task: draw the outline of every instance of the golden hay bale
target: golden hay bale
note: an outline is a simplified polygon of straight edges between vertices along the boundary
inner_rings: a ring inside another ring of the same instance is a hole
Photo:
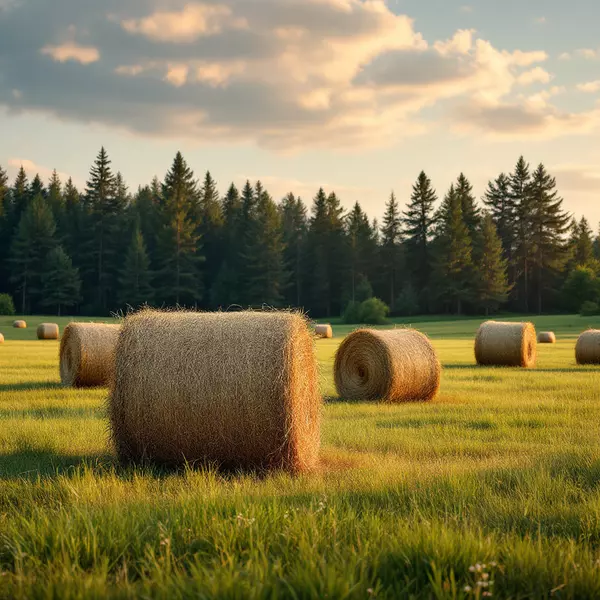
[[[547,343],[552,344],[556,343],[556,337],[554,333],[555,332],[540,332],[538,335],[538,340],[537,338],[538,343]]]
[[[0,332],[0,344],[3,344],[5,340],[4,339],[3,333],[2,335]]]
[[[43,323],[38,326],[37,331],[37,338],[41,340],[58,340],[59,336],[59,325],[52,323]]]
[[[328,339],[333,337],[333,333],[331,325],[327,324],[317,324],[315,327],[315,334],[319,337]]]
[[[577,364],[600,364],[600,330],[589,329],[581,334],[576,342],[575,351],[576,360]]]
[[[336,353],[334,365],[335,384],[339,395],[344,399],[361,401],[382,400],[386,402],[427,401],[435,397],[440,386],[441,366],[435,351],[427,337],[418,331],[406,328],[387,330],[359,329],[347,336],[340,345]]]
[[[481,324],[475,339],[475,357],[478,365],[497,366],[519,366],[527,368],[531,368],[535,366],[537,354],[536,334],[534,325],[529,322],[507,322],[487,321]]]
[[[314,344],[307,322],[300,314],[289,312],[222,312],[217,313],[163,312],[146,309],[126,318],[117,346],[115,376],[108,403],[112,439],[119,457],[124,463],[148,460],[159,464],[176,465],[186,461],[214,462],[227,469],[236,468],[264,469],[279,468],[294,472],[309,471],[317,465],[320,445],[320,415],[322,400],[319,390],[317,365]]]
[[[112,324],[90,323],[70,323],[64,330],[60,345],[60,374],[62,385],[77,387],[99,387],[108,385],[114,373],[114,353],[121,326]]]
[[[23,320],[17,320],[13,322],[13,327],[16,328],[22,329],[27,328],[27,323]]]

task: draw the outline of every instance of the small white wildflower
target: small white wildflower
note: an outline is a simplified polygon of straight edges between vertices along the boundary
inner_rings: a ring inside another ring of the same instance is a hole
[[[472,590],[471,586],[467,585],[464,587],[464,591],[468,593],[472,591]]]
[[[469,569],[470,572],[475,572],[476,568],[475,566],[470,566]]]
[[[498,564],[494,561],[493,561],[490,563],[490,567],[495,568],[497,565]]]
[[[484,592],[483,592],[482,596],[487,597],[491,597],[493,595],[492,592],[486,591]]]
[[[483,572],[481,576],[483,580],[485,580],[489,579],[489,573],[485,572],[484,574]]]

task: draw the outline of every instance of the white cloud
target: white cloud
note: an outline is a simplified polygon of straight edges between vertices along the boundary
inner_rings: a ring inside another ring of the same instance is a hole
[[[14,177],[22,165],[30,181],[38,173],[46,186],[53,173],[53,169],[37,164],[33,160],[18,158],[11,158],[7,161],[9,176]],[[63,184],[69,179],[69,174],[60,171],[56,171]]]
[[[570,53],[568,52],[562,52],[558,57],[559,60],[564,61],[570,60],[572,57]]]
[[[55,46],[49,45],[42,48],[41,53],[52,57],[55,61],[63,63],[67,61],[74,61],[85,65],[96,62],[100,59],[100,54],[97,48],[89,46],[82,46],[72,42],[68,42],[61,45]]]
[[[518,78],[518,84],[525,86],[530,85],[534,83],[549,83],[552,78],[550,74],[545,70],[539,66],[527,71],[522,73]]]
[[[577,87],[578,90],[587,93],[594,93],[600,91],[600,80],[594,80],[596,81],[591,81],[578,84]]]
[[[598,51],[594,49],[587,48],[577,49],[576,53],[580,56],[584,58],[592,60],[598,57]]]

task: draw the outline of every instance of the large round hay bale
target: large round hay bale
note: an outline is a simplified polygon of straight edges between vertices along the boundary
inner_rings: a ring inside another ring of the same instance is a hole
[[[99,387],[108,385],[114,373],[114,353],[121,326],[112,324],[90,323],[70,323],[64,330],[60,345],[60,374],[62,385],[77,387]]]
[[[13,323],[13,327],[16,328],[22,329],[27,328],[27,324],[26,321],[22,320],[15,320]]]
[[[328,339],[333,337],[333,333],[332,328],[330,324],[317,324],[315,327],[315,335],[319,337]]]
[[[336,353],[334,364],[334,375],[336,388],[340,397],[348,400],[367,401],[381,400],[392,403],[408,401],[428,401],[434,398],[439,390],[441,371],[441,367],[435,351],[428,338],[412,328],[386,330],[359,329],[347,336],[340,345]]]
[[[143,310],[126,318],[117,346],[115,376],[108,403],[112,439],[119,457],[124,463],[144,461],[176,466],[184,461],[215,463],[226,469],[282,469],[294,472],[308,471],[317,465],[320,442],[320,414],[322,399],[319,390],[314,342],[306,320],[300,314],[289,312],[234,312],[204,313]]]
[[[544,343],[555,344],[556,342],[556,337],[554,333],[555,332],[540,332],[538,335],[538,340],[537,338],[538,343]]]
[[[478,364],[488,366],[516,366],[531,368],[535,366],[537,354],[536,334],[534,325],[529,322],[508,322],[486,321],[480,326],[475,339],[475,357]]]
[[[38,326],[37,331],[37,338],[41,340],[58,340],[59,336],[59,325],[52,323],[43,323]]]
[[[0,333],[0,344],[3,344],[5,340],[3,334]]]
[[[581,365],[586,364],[600,364],[600,330],[590,329],[580,334],[576,343],[575,352],[576,362]]]

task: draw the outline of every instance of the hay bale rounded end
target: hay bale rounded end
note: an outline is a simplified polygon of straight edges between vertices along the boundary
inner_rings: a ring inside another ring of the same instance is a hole
[[[359,329],[350,334],[342,341],[335,355],[334,368],[334,376],[337,392],[343,399],[357,401],[381,401],[389,403],[396,403],[414,401],[431,401],[439,391],[441,372],[441,364],[431,343],[426,336],[417,330],[407,328],[387,330]]]
[[[556,342],[556,336],[554,332],[540,332],[538,335],[537,342],[541,344],[555,344]]]
[[[575,356],[577,364],[582,365],[596,365],[600,364],[600,330],[590,329],[582,333],[581,333],[577,340],[575,348]]]
[[[327,339],[331,339],[333,336],[333,332],[332,328],[330,324],[317,324],[314,329],[315,335],[320,338]]]
[[[13,327],[19,329],[23,329],[27,328],[27,324],[26,321],[22,320],[15,320],[13,323]]]
[[[114,354],[121,325],[94,323],[70,323],[64,330],[61,340],[59,353],[60,359],[60,376],[63,386],[83,388],[108,386],[114,374]]]
[[[322,398],[319,389],[314,339],[307,320],[301,314],[287,311],[249,311],[206,313],[177,311],[165,312],[147,309],[126,318],[117,344],[114,381],[108,401],[111,437],[119,459],[124,463],[148,462],[170,466],[210,463],[226,470],[237,469],[256,471],[282,470],[293,473],[311,472],[318,467]]]
[[[528,368],[535,367],[537,356],[537,339],[534,325],[529,322],[509,322],[487,321],[480,326],[475,339],[475,356],[477,364],[484,366],[508,366]]]
[[[5,340],[4,335],[0,333],[0,344],[3,344]]]
[[[50,323],[41,323],[37,329],[37,338],[40,340],[59,340],[59,328],[58,324]]]

